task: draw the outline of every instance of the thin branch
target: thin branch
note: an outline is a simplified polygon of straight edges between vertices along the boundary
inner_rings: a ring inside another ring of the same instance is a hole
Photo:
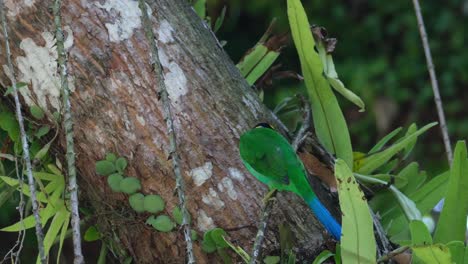
[[[55,0],[53,8],[56,33],[55,36],[56,38],[58,58],[58,64],[60,73],[64,110],[64,125],[66,141],[66,151],[68,175],[68,191],[70,192],[71,214],[72,215],[71,224],[73,234],[74,256],[74,264],[83,264],[84,262],[81,246],[80,221],[79,210],[78,187],[76,177],[76,173],[74,145],[73,120],[71,112],[70,93],[68,84],[67,55],[64,46],[64,39],[61,20],[61,0]]]
[[[180,160],[177,150],[177,145],[176,136],[173,125],[173,118],[171,109],[171,105],[167,90],[165,85],[163,71],[161,66],[154,34],[152,30],[152,25],[148,13],[146,3],[144,0],[139,0],[139,6],[142,13],[143,23],[145,34],[150,46],[152,60],[152,64],[158,83],[157,89],[163,106],[163,115],[166,123],[168,136],[169,136],[170,146],[169,154],[171,159],[176,180],[176,189],[183,218],[182,226],[186,243],[187,263],[191,264],[195,262],[193,251],[193,245],[191,237],[191,231],[189,223],[189,217],[186,205],[186,200],[184,192],[184,181],[181,173]]]
[[[16,115],[19,125],[24,159],[29,185],[30,196],[32,204],[34,219],[35,217],[35,227],[37,239],[39,255],[41,263],[45,264],[47,262],[44,249],[44,237],[39,212],[39,208],[36,194],[35,181],[32,174],[32,168],[29,153],[29,147],[24,125],[24,119],[21,110],[21,105],[19,98],[15,77],[13,64],[11,58],[11,54],[7,26],[4,3],[3,0],[0,0],[0,13],[5,41],[6,54],[8,67],[10,73],[13,90],[13,95],[15,103]]]
[[[418,27],[421,38],[427,64],[428,71],[430,76],[432,89],[434,94],[434,99],[436,106],[441,129],[442,135],[447,157],[449,162],[449,166],[451,166],[453,158],[452,153],[452,149],[447,127],[446,122],[441,96],[440,95],[438,83],[434,65],[432,59],[431,51],[429,45],[426,31],[420,7],[419,0],[413,0],[414,8],[418,24]]]
[[[382,257],[377,260],[377,263],[381,263],[389,260],[398,255],[403,253],[409,249],[409,246],[405,246],[398,248],[393,251]]]
[[[261,218],[259,223],[257,232],[250,259],[249,264],[253,264],[257,263],[258,258],[260,255],[262,245],[265,237],[265,233],[271,211],[273,207],[273,202],[277,192],[274,191],[267,194],[264,204],[261,211]],[[305,115],[301,126],[298,132],[294,138],[291,145],[296,153],[300,146],[305,140],[309,134],[308,130],[310,126],[311,122],[311,110],[305,98],[299,95],[302,102],[303,102]]]

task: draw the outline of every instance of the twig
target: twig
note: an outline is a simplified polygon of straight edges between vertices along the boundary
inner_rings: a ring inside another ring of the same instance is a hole
[[[267,196],[261,211],[262,216],[258,225],[258,229],[252,251],[250,260],[249,264],[256,264],[257,260],[260,255],[262,245],[265,237],[265,233],[270,214],[273,207],[272,202],[276,196],[276,192],[270,193]],[[300,96],[301,101],[303,101],[305,116],[302,124],[298,132],[294,138],[291,145],[296,153],[298,149],[301,144],[302,144],[309,134],[307,130],[310,126],[311,120],[311,110],[308,103],[306,102],[304,97]]]
[[[377,263],[381,263],[389,260],[398,255],[403,253],[409,249],[409,246],[405,246],[398,248],[393,251],[389,252],[387,255],[383,256],[377,260]]]
[[[184,232],[184,236],[186,243],[187,263],[191,264],[195,262],[193,251],[193,246],[191,236],[191,231],[188,219],[189,219],[184,191],[184,181],[181,173],[180,162],[180,158],[177,151],[177,145],[176,136],[173,125],[173,120],[170,101],[167,90],[165,85],[163,72],[159,57],[155,38],[152,29],[152,25],[148,15],[146,4],[145,0],[139,0],[139,6],[142,13],[143,23],[146,37],[149,42],[151,52],[152,64],[158,83],[157,89],[163,106],[163,115],[166,123],[168,136],[169,136],[170,146],[169,154],[171,159],[176,180],[176,189],[183,218],[182,225]]]
[[[413,0],[414,8],[418,24],[418,27],[421,38],[427,64],[428,71],[430,76],[432,89],[434,94],[434,99],[436,106],[442,134],[444,144],[448,161],[449,161],[449,166],[451,166],[453,158],[452,149],[447,127],[446,122],[442,101],[439,90],[439,88],[434,65],[432,59],[431,51],[429,45],[424,23],[423,18],[420,7],[419,0]]]
[[[79,264],[84,263],[84,259],[81,246],[80,221],[79,211],[78,188],[76,177],[76,173],[74,145],[73,120],[71,112],[70,93],[68,83],[67,60],[67,55],[64,46],[64,39],[61,20],[61,0],[55,0],[53,8],[56,33],[55,36],[56,38],[58,58],[58,65],[60,69],[61,84],[64,109],[64,120],[63,122],[65,131],[66,143],[66,152],[68,175],[68,191],[70,192],[71,214],[72,215],[71,224],[73,235],[74,257],[74,263]]]
[[[19,124],[23,153],[23,158],[25,162],[26,172],[28,178],[30,195],[35,223],[35,227],[37,239],[39,255],[42,264],[46,264],[46,259],[43,242],[44,238],[39,212],[39,208],[36,193],[35,182],[32,173],[32,168],[29,153],[29,148],[28,141],[24,126],[24,119],[21,110],[21,105],[19,98],[15,77],[13,64],[11,59],[11,55],[7,26],[4,4],[3,0],[0,0],[0,13],[5,41],[6,54],[8,66],[10,72],[16,111],[16,115]]]

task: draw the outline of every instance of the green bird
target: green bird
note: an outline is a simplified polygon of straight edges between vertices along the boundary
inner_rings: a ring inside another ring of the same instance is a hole
[[[248,171],[261,182],[269,186],[270,189],[274,189],[294,192],[305,200],[317,218],[327,230],[336,240],[340,240],[341,232],[341,227],[326,208],[320,201],[312,189],[307,179],[307,175],[303,164],[290,144],[283,136],[274,130],[267,123],[260,123],[255,128],[248,131],[241,136],[239,149],[241,158]]]

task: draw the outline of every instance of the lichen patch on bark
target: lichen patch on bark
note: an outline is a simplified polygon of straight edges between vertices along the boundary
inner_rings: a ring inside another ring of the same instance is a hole
[[[33,6],[34,5],[36,1],[34,0],[5,0],[4,4],[7,9],[8,10],[7,15],[11,17],[15,17],[20,13],[21,13],[23,9],[29,8]]]
[[[224,203],[219,197],[217,192],[212,188],[209,188],[209,190],[208,194],[206,194],[202,195],[202,201],[206,204],[212,206],[214,209],[219,210],[223,208],[225,204]]]
[[[30,38],[26,38],[22,40],[19,46],[24,52],[25,56],[19,56],[15,59],[19,71],[18,76],[18,81],[23,82],[28,84],[32,84],[32,89],[19,89],[27,105],[37,105],[44,109],[51,110],[59,110],[61,105],[60,92],[60,77],[57,68],[57,60],[58,56],[56,48],[56,41],[52,33],[48,32],[44,32],[41,34],[46,43],[44,46],[39,46]],[[70,28],[67,28],[68,35],[65,41],[65,49],[68,50],[73,44],[73,35]],[[71,77],[69,79],[69,88],[73,93],[74,87]],[[4,70],[8,72],[6,65],[3,65]],[[45,111],[51,113],[54,111]]]
[[[213,166],[211,162],[206,162],[205,164],[199,167],[195,168],[188,172],[188,175],[193,178],[194,183],[197,187],[201,186],[204,183],[210,178],[212,177],[213,171]]]
[[[197,225],[198,229],[203,232],[213,228],[215,227],[213,220],[211,217],[209,217],[203,209],[199,209],[201,210],[198,210]]]

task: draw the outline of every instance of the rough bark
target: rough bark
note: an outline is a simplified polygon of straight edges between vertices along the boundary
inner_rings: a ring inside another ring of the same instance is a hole
[[[67,34],[65,45],[69,53],[69,65],[70,83],[74,90],[70,96],[76,124],[74,128],[81,200],[93,208],[100,229],[112,243],[117,255],[121,249],[135,259],[136,263],[183,263],[185,256],[185,247],[182,232],[159,233],[144,224],[148,215],[134,213],[128,205],[127,196],[111,192],[104,177],[97,176],[94,167],[95,162],[104,158],[106,153],[113,152],[128,159],[129,166],[125,174],[137,177],[142,181],[144,194],[160,194],[166,202],[166,214],[170,213],[179,201],[174,194],[175,183],[168,151],[169,143],[162,114],[162,106],[157,93],[157,82],[151,68],[149,48],[142,27],[137,1],[90,1],[71,0],[63,2],[62,13],[63,25]],[[240,161],[237,148],[239,136],[260,121],[272,121],[272,115],[246,83],[205,24],[197,16],[185,0],[157,0],[149,3],[153,25],[166,84],[172,106],[185,186],[188,209],[192,217],[192,227],[201,236],[206,230],[216,226],[229,230],[229,238],[249,252],[255,236],[256,224],[260,216],[261,200],[267,189],[246,172]],[[58,71],[54,66],[57,55],[53,42],[52,1],[11,1],[6,1],[9,11],[8,15],[14,61],[18,73],[17,80],[29,83],[29,87],[22,90],[24,102],[28,104],[36,103],[48,111],[48,116],[60,109]],[[276,236],[278,223],[285,222],[291,226],[296,238],[295,242],[301,256],[307,258],[316,253],[318,245],[323,239],[321,227],[301,200],[291,194],[280,194],[272,214],[265,246],[269,251],[280,248]],[[199,263],[212,263],[214,256],[201,252],[200,242],[196,242],[193,250]],[[11,84],[5,67],[0,74],[0,85],[6,87]],[[323,169],[329,171],[324,164],[313,163]],[[2,54],[0,64],[6,64]],[[65,147],[63,137],[60,143]]]

